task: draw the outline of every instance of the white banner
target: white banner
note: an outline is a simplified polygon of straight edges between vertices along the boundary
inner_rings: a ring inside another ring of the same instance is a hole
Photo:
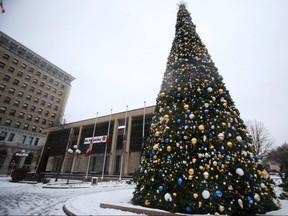
[[[104,136],[100,136],[94,137],[93,142],[93,144],[98,143],[102,143],[106,142],[107,138],[107,137],[105,134]],[[92,137],[87,137],[89,138],[85,138],[84,143],[85,144],[89,144],[91,141]]]

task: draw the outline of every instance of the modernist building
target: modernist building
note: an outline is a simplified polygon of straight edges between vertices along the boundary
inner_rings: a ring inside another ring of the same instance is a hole
[[[104,168],[105,175],[118,175],[121,169],[124,176],[128,175],[134,172],[139,167],[142,148],[143,140],[147,138],[152,119],[155,106],[150,106],[150,107],[133,110],[100,117],[76,122],[70,123],[62,127],[53,127],[46,130],[47,134],[47,140],[43,154],[42,161],[45,161],[43,165],[47,169],[44,171],[55,172],[59,172],[63,173],[73,171],[71,172],[83,173],[83,177],[89,168],[88,173],[101,174]],[[92,153],[89,166],[88,165],[88,157],[84,157],[89,144],[85,144],[85,138],[89,138],[93,136],[93,131],[95,124],[96,121],[96,128],[94,133],[94,137],[107,136],[109,126],[110,124],[109,137],[109,142],[103,142],[93,144]],[[81,153],[78,155],[74,155],[68,152],[68,148],[73,148],[76,144]],[[107,146],[107,150],[105,166],[103,166],[106,146]],[[144,138],[143,135],[143,129],[144,131]]]
[[[75,78],[53,64],[0,31],[0,173],[7,173],[12,167],[19,166],[28,166],[31,170],[35,169],[42,148],[45,143],[46,135],[42,133],[43,129],[50,127],[60,122],[70,93],[71,83]]]

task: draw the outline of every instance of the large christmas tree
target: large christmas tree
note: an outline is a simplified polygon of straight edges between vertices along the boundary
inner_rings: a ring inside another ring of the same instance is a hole
[[[264,169],[262,161],[256,156],[244,123],[226,87],[205,46],[196,32],[195,26],[192,22],[190,14],[187,10],[185,4],[180,4],[177,16],[176,31],[160,91],[157,98],[155,111],[140,167],[135,177],[136,185],[132,203],[144,206],[166,210],[173,212],[196,213],[226,214],[233,215],[247,215],[266,212],[279,208],[269,175]]]

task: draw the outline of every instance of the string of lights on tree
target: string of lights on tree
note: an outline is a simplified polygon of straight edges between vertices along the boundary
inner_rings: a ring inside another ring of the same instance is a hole
[[[254,148],[244,123],[226,87],[205,46],[198,35],[185,4],[181,3],[178,11],[175,36],[169,56],[160,91],[156,100],[156,106],[144,152],[138,172],[135,176],[136,188],[133,195],[133,203],[139,205],[166,210],[171,212],[224,214],[235,215],[246,215],[266,212],[280,208],[268,172],[264,169],[263,161],[254,154]]]

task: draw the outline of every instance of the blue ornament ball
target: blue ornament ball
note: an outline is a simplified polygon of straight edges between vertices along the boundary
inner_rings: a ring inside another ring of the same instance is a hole
[[[181,123],[181,119],[177,119],[177,123]]]
[[[191,114],[191,111],[190,110],[186,110],[186,114],[189,115]]]
[[[249,196],[247,196],[247,198],[248,202],[252,204],[253,202],[253,198]]]
[[[165,140],[166,145],[168,142],[169,144],[169,139],[167,137]]]
[[[177,182],[178,182],[179,185],[181,185],[183,181],[183,179],[182,178],[178,178]]]
[[[162,192],[163,190],[163,186],[159,186],[158,189],[159,192]]]
[[[216,196],[218,197],[222,197],[222,192],[220,190],[216,190],[215,193]]]
[[[168,157],[167,155],[167,160],[171,160],[172,157],[169,155]]]
[[[190,206],[187,206],[185,210],[186,210],[186,213],[191,213],[192,209]]]

